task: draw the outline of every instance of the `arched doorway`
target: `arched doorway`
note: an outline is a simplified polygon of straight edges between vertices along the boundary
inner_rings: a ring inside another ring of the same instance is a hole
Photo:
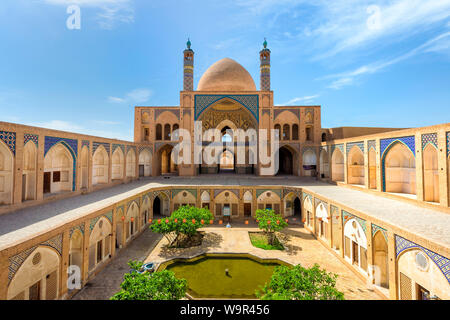
[[[99,218],[94,227],[89,238],[89,272],[91,272],[99,265],[103,262],[110,258],[112,238],[112,229],[110,221],[103,216]]]
[[[139,157],[139,177],[147,177],[151,175],[151,154],[149,150],[145,149],[140,152]]]
[[[385,237],[381,231],[377,231],[373,238],[373,256],[374,264],[376,267],[373,272],[373,282],[377,285],[385,288],[389,288],[388,253],[388,248],[387,241]]]
[[[80,230],[76,229],[72,234],[70,239],[69,252],[69,266],[76,266],[78,267],[80,271],[80,275],[82,274],[83,258],[83,235]],[[74,277],[72,284],[75,285],[76,283],[75,284],[76,279]]]
[[[126,177],[131,178],[137,177],[136,176],[136,155],[134,149],[130,149],[127,153],[126,160]]]
[[[439,202],[439,181],[438,160],[438,156],[436,147],[432,144],[428,144],[425,148],[423,152],[423,163],[424,173],[423,177],[424,183],[424,200],[432,202]]]
[[[301,219],[301,201],[299,197],[296,197],[294,200],[294,217],[299,217],[297,218]]]
[[[344,256],[346,260],[356,267],[365,271],[367,271],[368,264],[367,257],[367,239],[364,230],[356,219],[352,218],[344,224]]]
[[[219,156],[219,173],[234,173],[235,171],[235,159],[234,155],[230,150],[224,149],[220,155]]]
[[[338,182],[339,180],[340,182],[344,181],[344,158],[343,154],[339,149],[335,149],[332,156],[332,181]]]
[[[384,191],[389,192],[397,193],[416,194],[416,181],[415,158],[411,150],[404,144],[398,141],[393,143],[384,154],[382,161],[383,168],[385,172]]]
[[[105,148],[102,145],[98,147],[93,156],[93,173],[92,184],[95,185],[100,184],[104,184],[108,183],[109,160],[109,156]]]
[[[37,149],[35,143],[32,141],[30,141],[25,145],[24,152],[22,183],[22,201],[31,200],[36,198],[36,178],[37,156]]]
[[[364,178],[365,180],[364,169],[364,156],[362,150],[357,146],[353,146],[348,154],[348,184],[364,185],[365,183]]]
[[[73,187],[74,171],[74,158],[65,143],[58,143],[49,150],[45,156],[44,161],[44,178],[43,189],[44,193],[54,193],[68,191],[72,191]]]
[[[113,153],[112,156],[112,180],[119,180],[123,179],[124,171],[124,154],[121,148],[117,147]]]
[[[303,154],[303,165],[304,175],[307,176],[316,176],[316,168],[317,162],[316,155],[314,151],[310,149],[307,149]]]
[[[161,209],[161,201],[159,197],[155,197],[154,201],[153,202],[153,216],[160,216],[162,214]]]
[[[321,178],[329,178],[329,165],[328,154],[326,150],[322,150],[320,153],[320,170]]]
[[[166,146],[161,147],[157,154],[157,175],[176,175],[178,172],[178,166],[175,162],[172,155],[173,150],[173,146],[169,145],[164,145]]]
[[[286,147],[284,146],[278,149],[278,158],[279,164],[278,175],[293,175],[293,156],[292,152]]]

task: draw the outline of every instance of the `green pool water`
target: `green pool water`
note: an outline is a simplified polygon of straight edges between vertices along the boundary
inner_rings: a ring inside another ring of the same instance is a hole
[[[186,279],[188,283],[188,293],[195,298],[221,298],[244,299],[252,299],[256,298],[255,291],[269,281],[276,266],[287,264],[277,260],[262,260],[249,255],[235,255],[231,256],[215,255],[207,255],[188,260],[179,259],[168,263],[162,268],[175,272],[176,277]],[[228,275],[224,272],[228,268]]]

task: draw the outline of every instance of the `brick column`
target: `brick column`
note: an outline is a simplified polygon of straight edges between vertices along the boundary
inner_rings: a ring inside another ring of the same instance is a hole
[[[449,187],[448,182],[449,168],[447,166],[447,139],[445,130],[441,130],[437,133],[438,145],[438,159],[439,181],[439,195],[440,205],[444,207],[450,206],[449,192],[448,187]]]
[[[383,190],[382,171],[382,161],[381,157],[382,157],[381,151],[380,140],[378,137],[376,140],[376,190],[382,192],[380,191],[385,191]]]
[[[20,130],[16,130],[15,154],[13,161],[13,169],[12,173],[14,184],[13,182],[12,197],[12,204],[20,204],[22,201],[22,183],[23,165],[24,165],[23,161],[24,155],[23,157],[24,145],[24,133]]]
[[[90,219],[86,219],[84,225],[84,230],[83,249],[83,253],[82,251],[83,258],[82,277],[83,281],[83,285],[87,282],[88,278],[89,266],[89,248],[90,228]]]
[[[364,140],[364,184],[366,189],[370,189],[369,186],[369,159],[368,140]]]
[[[348,166],[347,149],[347,142],[343,143],[343,147],[344,165],[344,183],[347,184],[348,184]]]
[[[422,150],[421,133],[417,133],[415,136],[415,146],[416,152],[415,156],[416,176],[416,190],[417,200],[422,201],[423,201],[424,197],[423,171],[423,154]]]
[[[68,290],[67,285],[68,275],[69,259],[70,243],[69,230],[71,229],[65,229],[67,230],[63,232],[62,245],[62,258],[60,278],[61,279],[59,285],[60,289],[59,293],[60,291],[59,297],[64,296],[67,292]]]
[[[112,211],[112,240],[111,253],[111,257],[113,257],[115,256],[116,248],[116,231],[117,219],[116,215],[117,209],[115,206]]]

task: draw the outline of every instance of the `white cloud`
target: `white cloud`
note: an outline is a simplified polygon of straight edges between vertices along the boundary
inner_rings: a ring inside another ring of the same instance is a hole
[[[294,98],[283,104],[281,105],[293,105],[297,103],[310,103],[315,99],[319,97],[320,95],[317,94],[317,95],[306,96],[302,97],[298,97]]]
[[[389,60],[379,61],[365,65],[351,71],[328,75],[315,80],[336,79],[327,88],[338,89],[355,83],[355,79],[363,75],[376,73],[390,66],[412,57],[418,54],[429,52],[437,52],[450,54],[450,32],[446,32],[432,39],[402,55]]]
[[[104,29],[111,29],[118,23],[130,23],[134,22],[134,10],[132,0],[43,0],[46,4],[64,6],[75,5],[79,5],[81,9],[86,8],[97,9],[99,11],[96,16],[99,26]]]
[[[124,98],[118,97],[110,96],[107,98],[108,102],[113,103],[119,103],[117,104],[125,103],[138,104],[143,103],[148,101],[152,94],[152,91],[148,89],[142,88],[138,88],[140,89],[135,89],[127,93]]]

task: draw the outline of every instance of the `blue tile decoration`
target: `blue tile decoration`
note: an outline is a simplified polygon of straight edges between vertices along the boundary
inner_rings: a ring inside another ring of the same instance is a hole
[[[122,144],[112,144],[112,153],[114,153],[117,148],[120,148],[125,156],[125,146]]]
[[[446,133],[447,147],[447,157],[449,157],[450,155],[450,132],[448,132]]]
[[[151,146],[140,146],[139,149],[139,154],[144,150],[148,150],[152,156],[153,153],[153,150]]]
[[[69,230],[69,239],[71,239],[73,234],[76,230],[79,230],[84,236],[84,227],[85,225],[86,224],[82,223],[78,225],[73,227]]]
[[[364,142],[353,142],[351,143],[347,143],[346,148],[347,155],[348,155],[351,149],[355,146],[357,146],[362,152],[363,154],[365,150],[364,146]]]
[[[112,226],[113,213],[114,212],[110,211],[104,214],[103,214],[91,219],[89,227],[90,233],[92,232],[97,222],[103,217],[105,217],[111,224]]]
[[[372,147],[376,152],[376,140],[369,140],[368,143],[368,151],[369,149],[369,152]]]
[[[304,155],[306,151],[311,150],[315,155],[315,151],[316,152],[314,147],[313,147],[307,146],[309,147],[303,147],[302,150],[302,155]]]
[[[195,102],[194,100],[195,108],[195,120],[197,120],[203,111],[204,111],[210,106],[220,100],[227,98],[235,101],[239,103],[245,107],[255,118],[258,123],[259,121],[259,95],[195,95]]]
[[[34,250],[40,246],[46,246],[56,250],[61,257],[62,249],[62,234],[60,234],[48,240],[23,251],[9,258],[8,279],[8,284],[11,282],[14,276],[21,266],[26,259],[31,255]]]
[[[185,191],[190,193],[195,197],[193,198],[197,198],[197,190],[195,189],[172,189],[172,198],[173,198],[178,194],[181,192]]]
[[[152,195],[151,199],[153,200],[158,196],[161,194],[162,194],[166,195],[168,199],[171,199],[171,194],[170,190],[161,190],[159,191],[152,191]]]
[[[335,205],[330,205],[330,209],[331,215],[333,220],[335,221],[339,220],[340,216],[339,210],[338,207],[334,206]]]
[[[372,237],[374,237],[377,232],[380,231],[383,235],[387,243],[388,243],[388,241],[387,230],[377,225],[372,223]]]
[[[0,140],[1,140],[6,144],[13,154],[15,157],[16,143],[16,133],[14,132],[0,131]]]
[[[438,267],[446,278],[450,284],[450,260],[419,245],[397,235],[395,235],[396,247],[396,257],[398,258],[402,252],[412,248],[416,248],[421,250],[425,252],[430,258]]]
[[[301,109],[297,108],[279,109],[275,107],[274,110],[274,118],[275,120],[278,116],[280,114],[285,111],[289,111],[295,115],[298,120],[300,120],[300,110]]]
[[[29,141],[33,141],[35,144],[38,149],[39,140],[39,136],[34,134],[24,134],[24,147]]]
[[[89,151],[90,147],[90,141],[86,140],[82,140],[81,147],[82,149],[85,145],[88,149]]]
[[[110,145],[109,143],[97,142],[93,142],[93,147],[92,154],[96,154],[95,153],[98,147],[102,145],[105,149],[108,154],[110,153]]]
[[[395,143],[400,142],[401,142],[407,146],[412,152],[415,157],[415,137],[413,136],[408,136],[406,137],[393,138],[385,139],[381,139],[380,142],[380,148],[381,156],[384,156],[386,150],[387,152]]]
[[[45,136],[44,147],[44,157],[51,148],[55,145],[59,143],[63,144],[69,151],[71,153],[73,160],[73,166],[72,170],[73,174],[73,178],[72,191],[75,191],[76,187],[76,166],[77,158],[78,144],[78,140],[72,139],[55,137],[49,136]]]
[[[422,142],[422,150],[424,150],[427,145],[430,144],[434,145],[436,148],[437,150],[438,148],[437,133],[430,133],[428,134],[423,134],[421,138]]]
[[[134,150],[136,156],[136,146],[133,146],[127,145],[127,149],[126,147],[127,153],[128,153],[130,149],[131,151],[131,149]]]
[[[295,196],[300,198],[300,199],[302,198],[301,191],[300,189],[294,188],[283,188],[282,191],[282,198],[284,199],[288,194],[293,193],[295,198]]]
[[[318,198],[316,198],[314,199],[315,203],[314,202],[316,208],[321,202],[326,208],[328,205],[328,203]]]
[[[280,200],[282,196],[281,191],[281,189],[257,189],[256,192],[256,198],[260,198],[258,197],[265,192],[270,191],[268,192],[272,192],[278,195],[280,198]]]
[[[342,214],[343,218],[342,221],[343,223],[343,227],[349,220],[354,219],[360,224],[365,233],[366,233],[367,228],[365,220],[354,215],[344,210],[342,210]]]
[[[382,179],[382,191],[386,191],[386,186],[385,159],[388,152],[396,143],[402,143],[408,147],[411,151],[414,157],[415,157],[415,137],[413,136],[409,136],[407,137],[393,138],[380,140],[381,154]]]
[[[345,152],[344,154],[344,144],[339,144],[335,145],[332,145],[331,148],[331,154],[332,156],[334,152],[337,147],[340,151],[341,151],[343,156],[344,156]]]
[[[127,207],[127,212],[133,203],[135,203],[136,204],[138,208],[140,208],[139,199],[134,199],[129,201],[128,200]]]
[[[302,198],[303,202],[302,200],[303,203],[305,199],[308,198],[310,198],[308,199],[312,202],[310,203],[313,203],[313,199],[311,195],[307,193],[303,192],[303,200]]]

